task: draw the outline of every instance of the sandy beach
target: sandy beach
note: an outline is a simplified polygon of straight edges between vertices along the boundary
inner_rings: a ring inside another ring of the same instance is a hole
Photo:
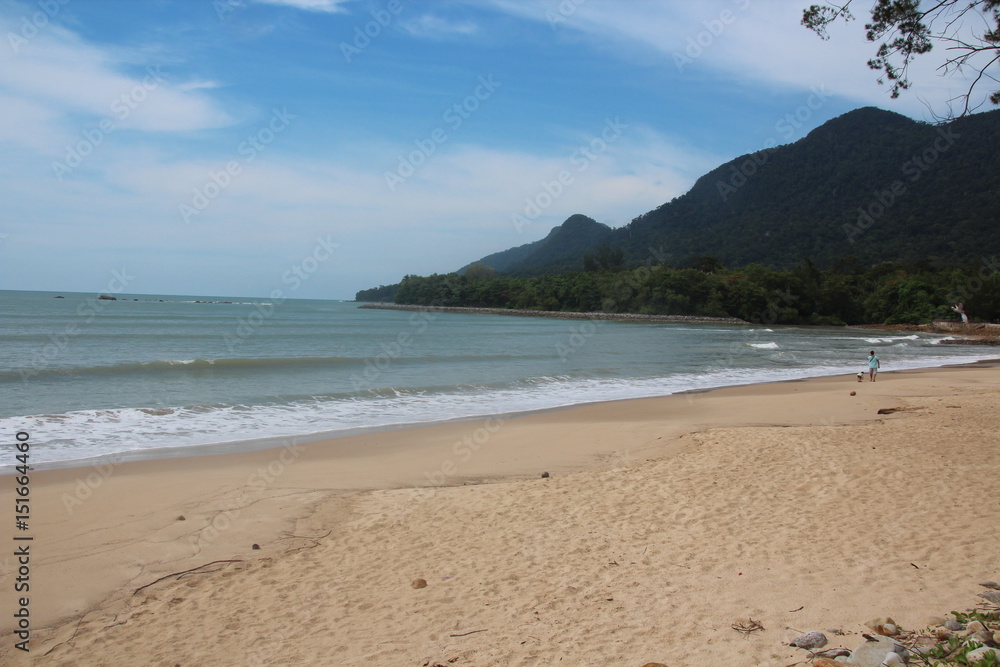
[[[596,665],[789,665],[807,656],[785,643],[803,631],[842,628],[831,644],[856,647],[866,620],[888,615],[907,628],[923,627],[931,617],[974,606],[977,581],[1000,578],[1000,503],[994,501],[1000,470],[1000,367],[980,366],[882,373],[875,384],[849,376],[759,385],[365,434],[238,454],[176,458],[38,471],[31,475],[30,654],[15,649],[13,585],[18,566],[10,548],[0,560],[4,587],[0,663],[44,665]],[[746,637],[731,626],[750,617],[765,628]],[[3,494],[11,507],[12,483],[6,477]]]

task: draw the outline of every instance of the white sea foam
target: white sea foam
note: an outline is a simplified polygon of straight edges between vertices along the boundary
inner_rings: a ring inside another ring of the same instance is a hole
[[[61,414],[0,419],[0,427],[9,433],[21,430],[45,434],[45,440],[36,444],[32,451],[35,462],[69,461],[117,452],[215,444],[263,438],[330,435],[354,429],[410,424],[555,408],[585,403],[665,395],[682,391],[850,373],[854,371],[839,364],[813,367],[760,369],[707,368],[705,372],[652,378],[616,378],[604,379],[564,377],[536,378],[502,387],[467,387],[463,390],[444,393],[395,389],[389,394],[320,399],[276,405],[208,405],[150,409],[120,409],[79,411]],[[944,365],[968,360],[949,357],[905,361],[884,370]]]
[[[16,330],[0,321],[0,426],[5,432],[30,431],[34,462],[68,461],[132,451],[155,453],[159,449],[230,443],[237,449],[252,439],[333,435],[361,429],[554,408],[591,402],[662,395],[688,390],[858,372],[869,349],[878,349],[884,371],[958,363],[999,356],[984,348],[933,345],[941,338],[924,334],[902,335],[839,328],[664,325],[606,322],[587,328],[577,322],[552,319],[447,317],[420,319],[384,311],[358,311],[353,305],[289,300],[271,321],[233,342],[237,323],[229,309],[176,303],[169,308],[150,302],[125,310],[108,309],[67,342],[73,353],[49,358],[24,379],[25,360],[34,359],[48,332],[61,330],[72,305],[24,294],[8,300],[7,310],[21,308],[22,322]]]

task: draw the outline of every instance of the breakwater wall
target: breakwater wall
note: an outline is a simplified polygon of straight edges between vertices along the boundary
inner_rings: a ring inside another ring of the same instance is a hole
[[[581,320],[601,320],[635,322],[654,322],[680,324],[735,324],[744,325],[750,323],[737,318],[723,318],[692,316],[658,315],[623,313],[544,311],[524,309],[481,308],[473,307],[451,307],[374,303],[366,303],[358,308],[369,309],[450,313],[479,314],[528,317],[539,317]]]

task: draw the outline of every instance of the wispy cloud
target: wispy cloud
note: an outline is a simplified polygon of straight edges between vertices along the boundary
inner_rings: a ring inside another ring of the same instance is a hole
[[[233,122],[229,114],[210,98],[198,91],[216,87],[218,83],[196,80],[185,83],[174,81],[171,71],[152,62],[138,67],[134,61],[135,54],[115,49],[106,49],[87,42],[74,32],[53,24],[17,49],[0,49],[0,95],[13,100],[4,108],[15,113],[18,125],[12,128],[11,117],[4,120],[15,140],[29,126],[36,136],[54,139],[56,143],[103,119],[110,119],[116,126],[155,132],[186,131],[225,126]],[[16,29],[9,18],[0,15],[0,34]],[[42,142],[20,140],[21,145]]]
[[[512,0],[489,0],[494,9],[525,19],[552,24],[554,30],[569,31],[590,38],[593,46],[618,59],[649,63],[652,54],[659,54],[665,67],[680,67],[686,75],[731,79],[735,85],[808,89],[823,84],[833,93],[861,104],[872,104],[918,117],[929,116],[928,108],[945,111],[949,100],[964,91],[975,73],[971,70],[944,78],[937,69],[942,59],[932,54],[916,58],[909,71],[914,87],[897,100],[890,100],[888,87],[876,84],[877,74],[865,66],[878,46],[864,40],[863,21],[832,26],[830,40],[824,41],[800,25],[803,4],[783,2],[764,3],[747,0],[705,0],[695,3],[653,2],[623,3],[612,0],[594,0],[572,5],[572,12],[562,12],[554,2],[547,12]],[[552,15],[561,19],[553,23]]]
[[[479,27],[475,22],[468,20],[452,20],[429,14],[425,14],[416,18],[402,22],[403,29],[410,34],[417,37],[438,39],[459,36],[464,38],[479,33]]]
[[[176,88],[179,91],[205,90],[218,88],[222,86],[222,84],[216,81],[200,80],[194,80],[177,85]]]
[[[305,11],[324,13],[337,13],[345,11],[343,7],[351,1],[349,0],[252,0],[257,3],[290,7]]]

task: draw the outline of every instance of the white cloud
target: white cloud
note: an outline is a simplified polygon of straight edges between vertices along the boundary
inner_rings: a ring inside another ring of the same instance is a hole
[[[824,85],[834,94],[861,104],[875,105],[919,118],[932,118],[928,106],[938,113],[946,113],[949,100],[965,92],[973,72],[943,78],[937,69],[946,57],[943,46],[914,60],[909,74],[914,86],[897,100],[890,99],[888,87],[877,85],[878,74],[865,65],[878,46],[864,40],[864,15],[851,23],[836,23],[830,30],[831,38],[826,42],[799,24],[805,3],[787,2],[751,2],[747,0],[705,0],[695,3],[661,2],[622,3],[611,0],[589,0],[584,3],[548,3],[544,9],[509,0],[491,0],[496,9],[525,18],[551,24],[554,31],[588,37],[594,46],[617,58],[648,63],[656,53],[665,68],[675,69],[685,76],[711,76],[731,79],[735,84],[762,88],[777,85],[792,89]],[[982,29],[981,24],[970,20],[969,30]]]
[[[204,83],[174,84],[172,72],[153,63],[138,70],[132,61],[136,54],[101,48],[88,43],[72,31],[51,23],[17,47],[0,49],[0,94],[13,102],[12,107],[23,111],[31,107],[37,111],[32,119],[20,112],[20,120],[40,136],[64,138],[105,119],[114,123],[116,128],[127,127],[148,131],[183,131],[225,126],[233,122],[227,113],[198,91],[209,87]],[[0,14],[0,35],[17,30],[15,19]],[[36,145],[46,142],[33,140]]]
[[[5,142],[30,148],[41,153],[49,153],[62,147],[66,141],[61,141],[51,133],[50,128],[56,121],[58,113],[47,106],[15,96],[0,93],[0,106],[3,110],[3,122],[0,122],[0,144]]]
[[[686,191],[698,176],[721,161],[718,157],[693,150],[649,128],[633,125],[603,145],[600,126],[568,136],[561,147],[543,155],[447,141],[393,192],[387,186],[383,171],[395,163],[373,165],[372,155],[396,155],[392,147],[367,144],[342,151],[335,157],[319,159],[287,154],[278,140],[251,162],[242,162],[237,175],[220,177],[228,161],[242,159],[236,154],[219,154],[195,160],[179,160],[165,148],[128,146],[114,141],[102,147],[101,155],[86,164],[88,174],[73,173],[63,184],[11,170],[4,175],[9,211],[28,210],[40,196],[47,200],[46,223],[10,216],[3,230],[23,242],[30,238],[46,246],[43,271],[56,271],[67,254],[94,268],[142,256],[144,275],[170,276],[171,266],[190,262],[190,256],[213,258],[201,278],[211,284],[217,264],[231,266],[231,272],[247,271],[243,284],[267,283],[271,265],[276,273],[327,234],[346,249],[329,270],[339,276],[337,296],[348,296],[374,282],[398,280],[403,274],[453,270],[478,257],[538,239],[570,215],[581,212],[616,227]],[[213,192],[207,205],[185,223],[179,205],[192,204],[195,190],[205,193],[207,187]],[[540,211],[525,228],[515,227],[511,216],[524,213],[527,200],[540,205]],[[592,157],[579,153],[580,146],[588,146]],[[226,181],[224,187],[208,186],[214,181]]]
[[[324,13],[337,13],[345,11],[342,6],[346,4],[351,0],[253,0],[257,3],[290,7],[305,11]]]
[[[476,23],[466,20],[459,21],[451,20],[428,14],[424,14],[417,18],[403,21],[401,24],[404,30],[414,36],[424,38],[440,38],[458,36],[465,37],[477,34],[480,30]]]
[[[179,91],[185,92],[193,90],[206,89],[213,89],[221,87],[221,83],[215,81],[199,80],[193,80],[189,82],[177,85],[176,88]]]

